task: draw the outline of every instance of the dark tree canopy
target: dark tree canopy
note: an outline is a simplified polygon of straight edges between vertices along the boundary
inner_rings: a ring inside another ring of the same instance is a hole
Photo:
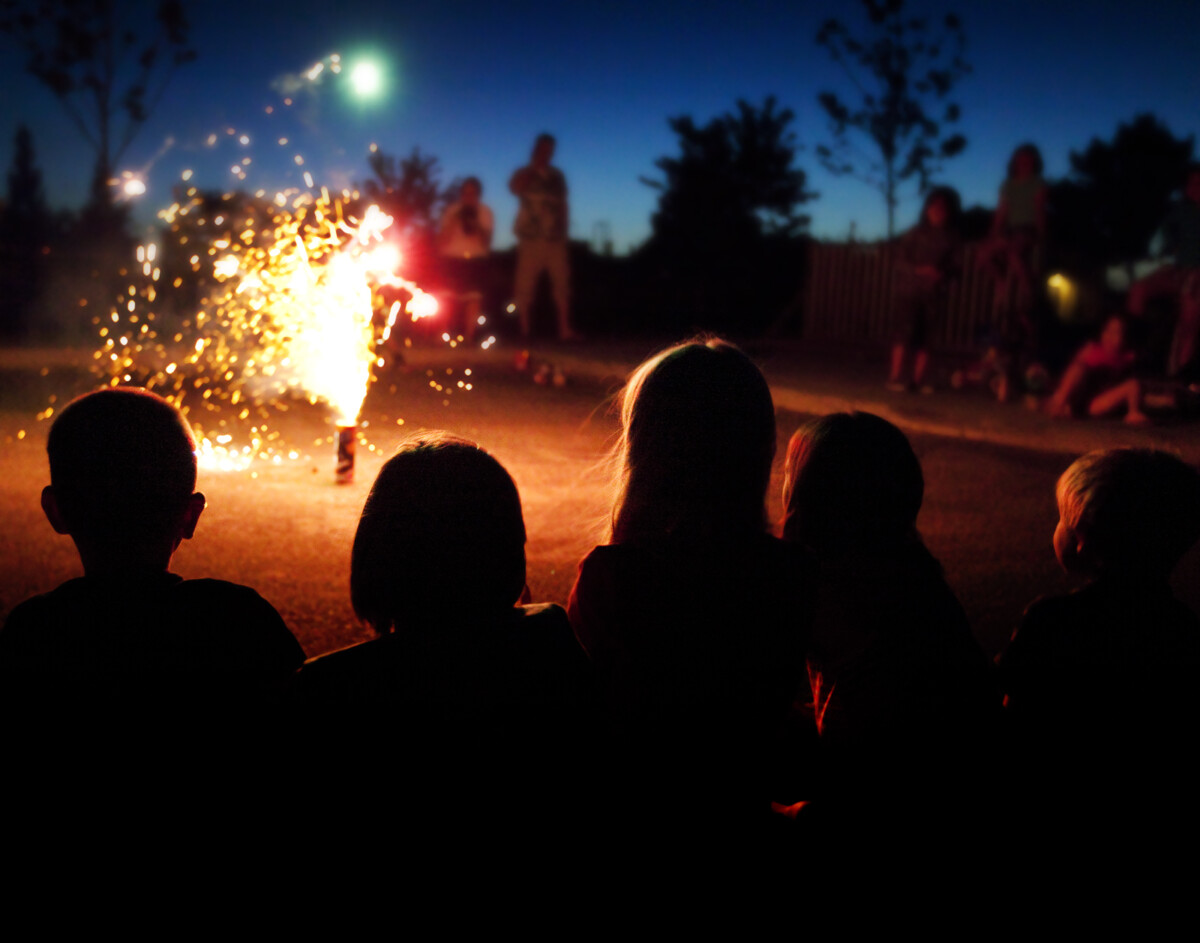
[[[424,154],[415,146],[408,156],[399,160],[381,150],[373,150],[368,157],[368,163],[375,176],[364,183],[361,188],[365,196],[395,218],[397,226],[413,233],[432,237],[436,229],[439,211],[457,195],[457,187],[442,188],[438,158]]]
[[[388,234],[404,236],[405,273],[419,281],[429,276],[435,252],[435,241],[440,214],[458,195],[457,181],[444,188],[441,182],[441,170],[437,158],[421,152],[420,147],[414,147],[408,156],[399,159],[381,150],[373,150],[368,157],[368,163],[375,176],[359,186],[367,202],[377,204],[395,220]]]
[[[1178,139],[1152,114],[1142,114],[1119,126],[1110,142],[1094,138],[1085,150],[1070,154],[1071,176],[1066,185],[1055,189],[1053,204],[1061,224],[1059,237],[1086,244],[1098,262],[1108,265],[1133,262],[1147,253],[1151,239],[1167,214],[1173,193],[1181,188],[1194,150],[1193,137]]]
[[[95,153],[91,200],[97,208],[111,203],[108,183],[114,168],[160,100],[174,70],[196,58],[188,43],[189,28],[181,0],[160,0],[148,16],[151,4],[110,0],[4,0],[0,5],[0,29],[16,38],[25,55],[27,71],[49,88]]]
[[[972,70],[964,59],[965,33],[960,20],[949,13],[935,23],[924,17],[905,16],[903,0],[862,0],[868,20],[865,32],[858,37],[838,19],[825,21],[816,40],[844,70],[855,90],[853,100],[846,100],[827,90],[817,97],[830,122],[831,142],[816,149],[822,164],[834,174],[855,176],[882,192],[887,209],[888,237],[894,236],[894,218],[900,186],[914,180],[920,193],[926,193],[944,160],[963,152],[967,139],[949,130],[960,118],[960,106],[948,100],[953,87]]]
[[[643,254],[653,271],[654,317],[657,328],[674,330],[704,328],[741,333],[761,329],[796,292],[802,263],[799,238],[809,220],[799,209],[816,195],[806,189],[806,174],[793,164],[797,147],[790,126],[795,116],[790,109],[777,109],[775,99],[769,96],[759,108],[740,100],[735,111],[714,118],[702,126],[686,115],[668,120],[679,141],[679,155],[660,158],[656,163],[664,178],[642,180],[659,191],[658,207],[652,219],[654,233]]]
[[[36,301],[44,286],[51,248],[60,246],[64,221],[52,214],[46,202],[41,172],[37,164],[31,131],[21,124],[15,132],[13,158],[7,181],[7,200],[0,211],[0,282],[4,289],[0,294],[0,336],[11,337],[25,333],[32,324]]]
[[[14,139],[14,153],[12,166],[8,174],[7,203],[4,209],[4,231],[6,242],[20,235],[35,243],[43,239],[49,226],[50,212],[46,202],[42,176],[35,159],[32,134],[27,126],[23,124],[18,127]]]
[[[816,195],[806,189],[806,173],[793,165],[797,145],[789,127],[795,116],[790,109],[776,110],[775,98],[769,96],[760,109],[739,100],[736,113],[728,113],[698,127],[690,116],[673,117],[668,123],[679,139],[680,156],[660,158],[655,164],[665,175],[664,181],[642,180],[660,191],[658,210],[651,219],[656,239],[697,250],[765,235],[794,236],[808,225],[809,217],[798,213],[799,206]]]

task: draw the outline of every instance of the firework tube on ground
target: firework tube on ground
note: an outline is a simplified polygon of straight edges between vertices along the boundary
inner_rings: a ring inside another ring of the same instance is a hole
[[[336,480],[338,484],[347,484],[353,482],[355,461],[355,442],[357,435],[357,425],[344,426],[339,424],[338,429]]]

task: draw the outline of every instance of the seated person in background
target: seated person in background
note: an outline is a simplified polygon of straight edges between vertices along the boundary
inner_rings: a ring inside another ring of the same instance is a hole
[[[0,634],[0,698],[9,731],[40,728],[89,737],[101,731],[104,738],[173,742],[207,730],[219,736],[253,727],[251,720],[275,702],[305,656],[275,609],[249,587],[212,579],[184,580],[167,569],[181,541],[193,537],[206,499],[194,490],[197,475],[196,444],[186,420],[170,403],[143,389],[114,388],[88,394],[70,403],[52,425],[47,442],[51,484],[42,491],[42,506],[53,529],[75,541],[85,574],[14,608]]]
[[[454,307],[462,325],[462,335],[469,344],[479,326],[486,285],[487,265],[494,229],[494,219],[491,209],[481,202],[482,185],[477,177],[468,177],[461,185],[459,200],[446,209],[440,221],[437,240],[442,270],[457,303]],[[447,329],[455,330],[453,323]]]
[[[1045,406],[1049,414],[1056,417],[1105,416],[1124,410],[1124,422],[1132,424],[1145,424],[1151,420],[1142,410],[1142,384],[1136,377],[1131,376],[1136,360],[1136,354],[1126,343],[1127,324],[1121,315],[1112,315],[1106,322],[1099,339],[1088,342],[1079,350],[1064,373],[1058,387]]]
[[[783,538],[811,549],[818,562],[817,604],[808,659],[813,708],[820,735],[823,778],[812,810],[816,814],[824,802],[857,826],[874,830],[889,819],[914,818],[928,831],[936,823],[960,825],[961,802],[975,804],[988,778],[980,774],[996,745],[1001,719],[1001,698],[990,663],[973,636],[966,615],[915,527],[924,492],[923,471],[905,435],[892,424],[870,413],[840,413],[806,422],[791,438],[785,464]]]
[[[1089,453],[1073,463],[1057,482],[1059,518],[1053,541],[1055,555],[1066,572],[1086,578],[1089,583],[1071,595],[1039,599],[1030,606],[1000,662],[1007,711],[1027,762],[1030,790],[1054,814],[1057,799],[1084,813],[1100,806],[1106,819],[1114,801],[1137,795],[1155,801],[1172,793],[1194,805],[1193,744],[1198,720],[1196,688],[1200,674],[1200,620],[1173,596],[1167,577],[1200,535],[1200,472],[1173,455],[1152,450],[1118,449]]]
[[[408,438],[381,470],[363,507],[352,550],[350,585],[354,611],[378,636],[372,640],[309,660],[300,674],[299,695],[305,723],[319,732],[318,742],[339,753],[339,762],[327,765],[333,789],[359,789],[360,780],[345,773],[347,766],[359,772],[399,771],[388,792],[403,791],[408,807],[434,819],[434,831],[459,816],[464,824],[486,814],[545,824],[547,814],[579,792],[577,759],[585,763],[596,745],[589,735],[594,716],[594,685],[589,660],[575,640],[563,609],[553,604],[520,605],[526,595],[525,530],[517,487],[500,463],[473,443],[440,431]]]

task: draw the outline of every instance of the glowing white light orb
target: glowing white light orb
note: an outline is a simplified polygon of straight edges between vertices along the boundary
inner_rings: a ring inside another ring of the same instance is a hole
[[[146,185],[142,180],[135,177],[127,178],[123,183],[122,189],[125,196],[130,198],[143,195],[146,191]]]
[[[367,98],[375,96],[381,91],[383,83],[382,72],[376,63],[369,61],[360,61],[351,68],[349,75],[352,89],[357,96]]]

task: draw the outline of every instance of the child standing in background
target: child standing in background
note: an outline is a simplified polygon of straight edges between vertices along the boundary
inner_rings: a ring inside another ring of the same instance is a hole
[[[1195,803],[1191,748],[1197,730],[1196,680],[1200,675],[1200,619],[1174,597],[1167,578],[1200,536],[1200,472],[1172,454],[1151,450],[1117,449],[1090,453],[1075,461],[1058,480],[1056,491],[1060,518],[1053,536],[1054,553],[1066,573],[1087,578],[1088,584],[1070,595],[1036,600],[1028,609],[1000,663],[1006,708],[1027,763],[1030,791],[1047,816],[1069,807],[1089,829],[1100,819],[1087,817],[1098,808],[1107,817],[1116,798],[1127,805],[1133,795],[1152,800],[1159,815],[1163,796],[1174,794],[1190,806]]]
[[[957,192],[948,186],[932,190],[924,202],[919,223],[900,239],[897,264],[896,305],[897,336],[892,351],[888,388],[897,391],[915,389],[931,394],[934,389],[925,382],[929,359],[928,342],[929,334],[945,309],[949,282],[958,271],[961,242],[959,235],[961,201]],[[911,384],[904,381],[906,361],[911,350],[912,358]]]
[[[990,267],[997,281],[997,301],[1002,304],[1007,294],[1009,280],[1017,280],[1018,296],[1030,296],[1036,263],[1036,253],[1045,244],[1046,222],[1047,186],[1042,176],[1043,160],[1038,148],[1031,143],[1024,143],[1015,150],[1008,164],[1007,178],[1001,188],[988,245],[980,261]]]
[[[1001,188],[990,235],[978,255],[978,266],[989,270],[994,280],[993,311],[996,317],[1000,350],[997,357],[1000,374],[997,398],[1004,403],[1013,392],[1021,359],[1034,355],[1038,341],[1034,315],[1034,289],[1046,241],[1047,186],[1042,176],[1043,160],[1037,145],[1025,142],[1014,151],[1008,164],[1007,177]]]

